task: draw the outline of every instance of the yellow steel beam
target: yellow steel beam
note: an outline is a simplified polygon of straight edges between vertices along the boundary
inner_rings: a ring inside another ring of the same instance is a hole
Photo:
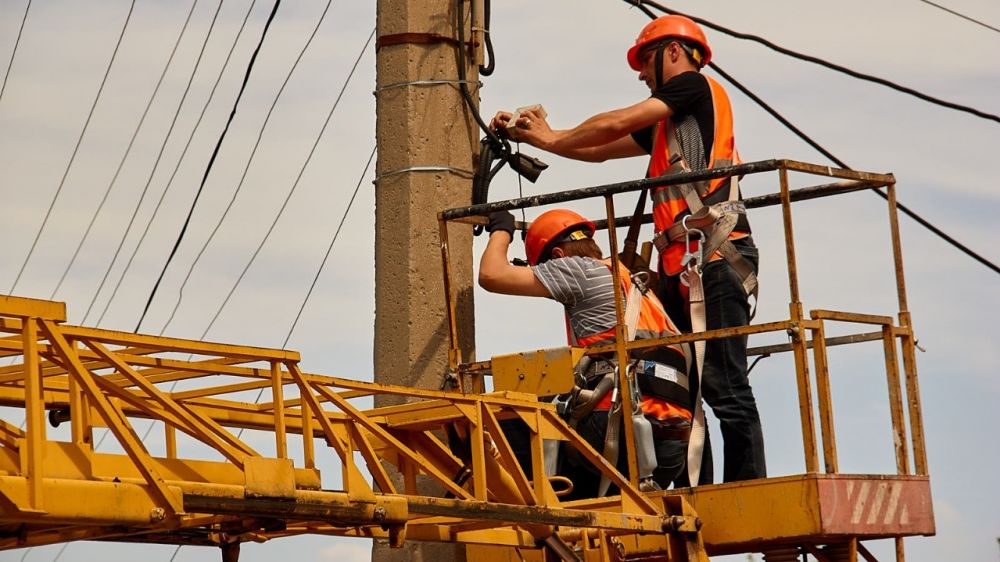
[[[44,460],[42,447],[45,441],[45,426],[44,415],[45,405],[42,394],[42,378],[39,369],[37,350],[38,326],[36,318],[26,318],[23,324],[23,345],[25,356],[25,411],[27,462],[27,474],[29,485],[29,503],[27,507],[32,510],[43,510],[43,495],[42,488]]]
[[[65,322],[66,316],[65,303],[48,300],[43,300],[5,295],[0,295],[0,315],[22,317],[20,318],[30,317],[58,322]]]
[[[66,337],[95,340],[105,343],[146,347],[151,347],[163,351],[252,358],[264,360],[297,361],[301,359],[299,353],[293,351],[190,340],[160,336],[156,336],[77,326],[63,326],[63,332]]]
[[[41,326],[47,337],[65,361],[72,366],[72,374],[81,385],[88,397],[101,413],[107,424],[129,456],[140,469],[153,494],[174,513],[183,513],[183,507],[180,498],[166,488],[166,484],[152,465],[149,454],[121,411],[112,405],[98,387],[91,374],[80,362],[79,358],[56,326],[48,320],[41,320]]]
[[[363,413],[355,408],[335,393],[323,386],[315,385],[313,388],[343,411],[351,416],[353,420],[385,442],[391,445],[396,452],[412,462],[420,463],[422,459],[413,451],[383,428],[371,420]],[[469,497],[468,492],[454,483],[449,476],[445,475],[432,465],[428,464],[421,466],[425,472],[436,480],[439,484],[452,493],[459,497]],[[289,365],[289,369],[293,376],[300,376],[296,367]],[[310,389],[305,395],[312,396]]]
[[[99,343],[89,341],[85,344],[116,367],[120,374],[127,378],[129,382],[137,386],[162,407],[179,418],[186,421],[185,427],[194,435],[225,455],[232,462],[242,468],[244,456],[260,456],[257,452],[231,434],[210,418],[201,416],[193,410],[175,402],[169,395],[161,391]]]

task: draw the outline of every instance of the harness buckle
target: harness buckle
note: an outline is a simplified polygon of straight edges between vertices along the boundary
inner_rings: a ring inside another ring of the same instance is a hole
[[[644,295],[649,291],[650,273],[647,271],[638,271],[631,275],[631,281],[637,288],[642,295]]]
[[[687,270],[698,269],[699,271],[704,261],[704,250],[703,243],[706,237],[704,231],[696,228],[687,227],[687,222],[691,215],[687,215],[682,220],[682,226],[684,229],[684,240],[685,252],[681,260],[681,265]],[[695,252],[691,251],[692,237],[693,232],[697,237],[695,241]]]

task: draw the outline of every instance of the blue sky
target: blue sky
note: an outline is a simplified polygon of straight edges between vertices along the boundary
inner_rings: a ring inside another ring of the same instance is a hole
[[[901,224],[910,308],[922,347],[918,359],[938,536],[906,541],[909,561],[996,559],[1000,525],[997,442],[1000,356],[991,327],[1000,309],[998,277],[905,218]],[[939,107],[773,53],[758,45],[708,32],[716,61],[839,157],[859,169],[896,174],[900,200],[996,263],[1000,228],[992,217],[1000,205],[992,157],[1000,143],[1000,125]],[[127,10],[128,1],[34,2],[0,106],[0,188],[7,211],[0,228],[9,255],[0,268],[0,287],[10,287],[69,159]],[[767,3],[677,2],[671,6],[817,56],[992,113],[1000,113],[1000,35],[916,1],[812,3],[776,0]],[[498,67],[482,89],[482,114],[541,102],[555,127],[571,127],[593,113],[634,103],[647,95],[623,55],[647,18],[618,0],[496,1],[492,27]],[[280,100],[234,207],[197,268],[167,335],[199,337],[278,210],[355,58],[374,26],[374,3],[336,2]],[[369,48],[276,231],[208,336],[212,340],[280,346],[374,145],[374,50]],[[139,1],[113,71],[52,217],[15,293],[48,299],[109,182],[191,4]],[[795,221],[804,307],[895,314],[884,203],[871,194],[861,193],[797,206]],[[370,171],[289,347],[302,351],[305,369],[368,380],[372,370],[374,196]],[[283,4],[188,234],[143,328],[156,334],[169,317],[181,279],[233,194],[269,105],[325,3],[311,1]],[[145,184],[216,4],[199,1],[184,41],[105,210],[56,298],[67,301],[71,322],[80,322]],[[102,327],[131,330],[186,211],[269,7],[262,2],[253,11],[251,23],[190,150]],[[838,349],[832,363],[840,460],[844,471],[890,472],[894,469],[879,348]],[[477,314],[497,319],[477,327],[477,356],[563,344],[559,305],[476,292]],[[752,378],[761,408],[771,474],[803,471],[791,365],[785,357],[761,361]],[[200,70],[139,214],[143,226],[178,157],[250,2],[225,2]],[[745,161],[779,157],[827,163],[742,95],[732,91],[738,144]],[[788,306],[779,216],[764,209],[751,215],[762,256],[760,322],[782,318]],[[540,154],[552,167],[524,193],[548,192],[640,177],[646,165],[639,159],[593,166]],[[367,543],[313,537],[244,546],[243,560],[264,560],[288,552],[303,560],[367,561]],[[125,559],[169,560],[173,548],[85,543],[70,545],[60,560]],[[23,11],[22,1],[0,2],[0,60],[7,61]],[[1000,6],[987,0],[950,0],[948,6],[997,26]],[[494,181],[492,199],[516,197],[517,181],[507,170]],[[748,197],[774,191],[774,175],[743,183]],[[187,548],[175,560],[216,560],[214,550]],[[32,562],[53,559],[59,547],[45,547],[28,554]],[[19,560],[24,552],[3,552],[0,560]],[[872,545],[887,560],[887,545]]]

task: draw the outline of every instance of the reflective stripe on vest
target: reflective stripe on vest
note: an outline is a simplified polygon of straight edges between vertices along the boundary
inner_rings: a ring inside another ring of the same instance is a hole
[[[652,374],[640,376],[639,382],[643,397],[642,410],[660,419],[662,415],[672,418],[679,417],[690,420],[690,398],[685,380],[678,383],[663,377],[657,377]],[[676,335],[680,333],[664,310],[656,296],[650,291],[643,296],[636,328],[636,340],[654,339]],[[682,374],[686,373],[686,360],[683,348],[679,345],[673,345],[658,348],[654,350],[641,350],[644,359],[662,364]],[[615,343],[615,326],[602,332],[577,338],[575,345],[585,347]],[[619,264],[624,294],[628,295],[631,288],[631,279],[627,268]],[[610,407],[610,391],[595,409],[604,409]],[[610,259],[601,260],[610,269],[612,264]]]
[[[734,140],[732,109],[728,95],[720,84],[710,77],[705,76],[710,88],[714,113],[714,136],[708,160],[708,169],[725,167],[740,163]],[[672,120],[668,118],[656,126],[647,177],[656,177],[690,170],[677,139]],[[652,192],[654,225],[657,232],[665,230],[691,211],[680,186],[674,185],[655,188]],[[735,178],[719,178],[690,184],[695,194],[705,205],[739,199],[739,188]],[[661,254],[663,268],[669,274],[676,274],[681,270],[680,261],[684,253],[683,243],[676,243],[666,248]],[[744,237],[749,231],[749,225],[743,215],[730,238],[735,239]]]

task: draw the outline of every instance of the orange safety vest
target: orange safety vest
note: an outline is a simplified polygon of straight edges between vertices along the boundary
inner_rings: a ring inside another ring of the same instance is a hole
[[[659,377],[640,377],[639,382],[643,397],[640,407],[644,413],[659,420],[692,420],[691,410],[684,405],[690,402],[686,395],[688,389],[678,383]],[[636,328],[635,340],[661,338],[676,335],[680,333],[667,314],[659,300],[651,290],[643,296]],[[683,347],[676,345],[656,349],[656,358],[649,360],[663,363],[686,375],[686,362]],[[615,326],[606,331],[574,339],[570,332],[570,345],[585,347],[608,344],[615,342]],[[632,283],[629,271],[623,265],[619,265],[624,294],[628,296]],[[611,406],[611,392],[608,392],[598,403],[594,410],[608,410]],[[603,262],[610,270],[613,262],[606,258]],[[651,394],[662,396],[674,396],[676,400],[672,401]],[[644,355],[649,355],[650,350],[643,350]]]
[[[735,146],[732,108],[727,94],[721,85],[710,77],[705,76],[710,88],[714,111],[714,139],[708,159],[708,169],[727,167],[741,162]],[[690,170],[677,140],[673,122],[668,118],[658,123],[654,129],[653,145],[647,177],[656,177]],[[663,186],[654,189],[652,194],[654,225],[658,232],[664,231],[690,213],[687,202],[678,186]],[[692,184],[704,204],[709,205],[740,198],[738,185],[735,178],[720,178]],[[684,243],[676,242],[667,246],[661,253],[662,269],[670,275],[678,274],[682,270],[680,262],[684,252]],[[730,240],[746,237],[751,230],[744,214],[730,236]],[[722,257],[717,253],[710,257],[713,261]]]

